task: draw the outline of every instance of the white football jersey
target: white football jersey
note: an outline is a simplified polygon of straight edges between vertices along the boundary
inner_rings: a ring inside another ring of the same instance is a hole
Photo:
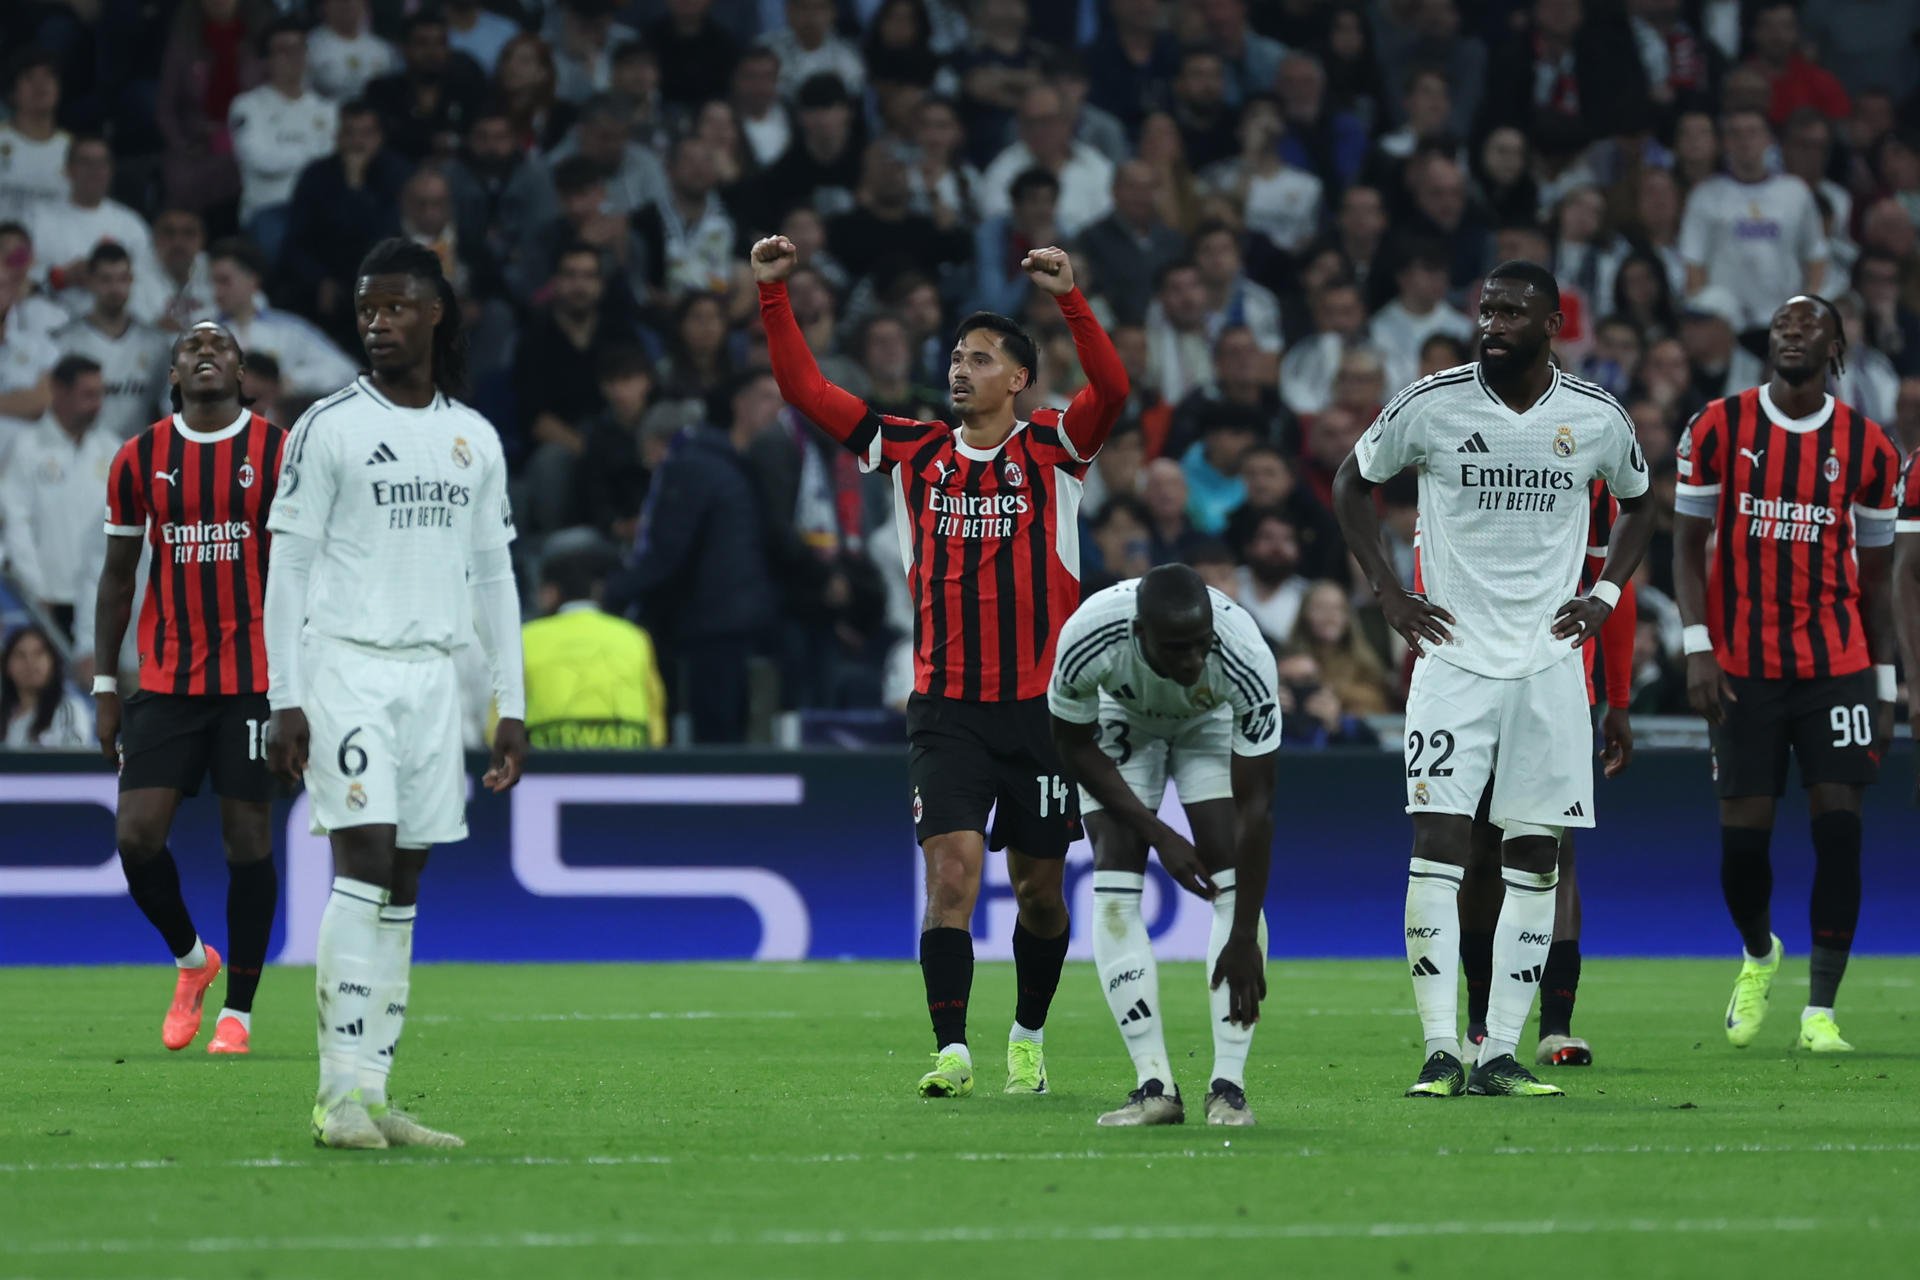
[[[439,396],[425,409],[407,409],[387,401],[365,377],[314,405],[298,420],[285,447],[282,477],[267,523],[270,532],[300,534],[317,541],[306,628],[311,633],[382,649],[433,648],[451,652],[468,638],[472,624],[467,572],[472,551],[505,547],[515,536],[502,449],[492,424],[464,404]]]
[[[1048,697],[1050,710],[1064,720],[1082,724],[1096,721],[1104,708],[1116,709],[1146,729],[1165,734],[1193,720],[1213,716],[1232,717],[1232,754],[1255,757],[1273,752],[1281,741],[1276,666],[1272,651],[1251,616],[1222,592],[1208,588],[1213,603],[1215,640],[1199,681],[1188,687],[1155,672],[1142,653],[1134,628],[1138,580],[1128,580],[1094,593],[1081,604],[1062,629]]]
[[[1477,363],[1435,373],[1411,385],[1390,401],[1353,451],[1361,475],[1381,484],[1408,466],[1419,470],[1419,573],[1426,598],[1455,617],[1450,643],[1428,649],[1433,657],[1494,678],[1522,678],[1565,658],[1570,643],[1551,637],[1552,618],[1576,591],[1587,541],[1590,481],[1599,475],[1617,498],[1630,499],[1647,492],[1650,477],[1631,422],[1619,403],[1598,386],[1555,369],[1549,389],[1525,414],[1516,414],[1488,387]]]
[[[171,340],[158,329],[134,320],[118,338],[110,336],[82,318],[55,332],[53,340],[63,354],[84,355],[101,365],[106,395],[98,420],[119,440],[131,439],[169,411],[165,406]]]

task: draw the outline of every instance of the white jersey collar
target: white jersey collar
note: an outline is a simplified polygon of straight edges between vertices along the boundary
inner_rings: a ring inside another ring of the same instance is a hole
[[[1833,412],[1835,400],[1831,394],[1824,395],[1821,407],[1813,413],[1801,418],[1790,418],[1777,408],[1771,398],[1769,386],[1764,384],[1759,389],[1759,402],[1763,413],[1775,427],[1797,434],[1802,434],[1816,430],[1825,424]]]
[[[966,458],[980,462],[989,462],[996,458],[1011,440],[1027,427],[1028,423],[1018,419],[1008,437],[997,446],[991,449],[982,449],[967,445],[962,436],[963,427],[955,427],[954,432],[954,446],[957,453]]]
[[[428,405],[416,408],[398,405],[379,392],[368,375],[362,374],[355,380],[357,385],[384,407],[398,412],[409,413],[426,412],[444,407],[446,402],[444,396],[436,389],[434,396]]]
[[[243,407],[235,421],[225,428],[212,432],[202,432],[188,426],[181,414],[173,414],[172,421],[175,430],[188,440],[204,444],[221,442],[237,435],[245,428],[251,416],[251,410]]]

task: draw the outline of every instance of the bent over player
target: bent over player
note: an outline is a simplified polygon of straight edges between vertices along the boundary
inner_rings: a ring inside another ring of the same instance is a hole
[[[1141,912],[1147,850],[1157,849],[1167,870],[1184,888],[1213,899],[1207,958],[1215,1057],[1204,1108],[1208,1124],[1251,1125],[1255,1119],[1245,1097],[1244,1070],[1264,985],[1266,934],[1263,906],[1271,855],[1274,754],[1281,739],[1274,657],[1253,618],[1186,566],[1167,565],[1094,594],[1064,628],[1049,694],[1053,735],[1067,769],[1079,782],[1081,811],[1094,849],[1094,947],[1097,975],[1135,1066],[1138,1083],[1125,1105],[1098,1118],[1101,1126],[1183,1123],[1184,1109],[1165,1045],[1155,959]],[[1191,843],[1157,817],[1168,778],[1173,779],[1194,834]]]
[[[193,326],[174,341],[170,374],[175,412],[121,445],[109,473],[106,509],[107,553],[97,590],[94,647],[97,734],[103,753],[120,764],[116,841],[132,899],[160,934],[180,970],[161,1036],[170,1051],[187,1047],[199,1033],[205,991],[223,967],[220,952],[202,942],[184,901],[168,838],[179,804],[209,776],[220,803],[222,840],[228,868],[226,998],[207,1049],[214,1054],[248,1054],[252,1006],[267,953],[278,896],[269,814],[274,783],[265,758],[268,662],[261,622],[269,557],[268,516],[279,481],[285,431],[242,406],[242,353],[231,332],[208,320]],[[142,546],[152,549],[138,626],[139,690],[121,705],[115,671],[130,622]]]
[[[1425,377],[1391,400],[1335,476],[1335,512],[1388,620],[1418,654],[1406,708],[1406,787],[1414,831],[1404,935],[1428,1056],[1407,1096],[1556,1095],[1513,1057],[1553,938],[1559,845],[1564,828],[1594,825],[1593,775],[1583,661],[1577,650],[1605,619],[1649,542],[1648,474],[1630,419],[1611,395],[1554,367],[1549,349],[1563,322],[1555,277],[1536,263],[1509,261],[1486,278],[1479,309],[1480,361]],[[1458,1012],[1459,888],[1470,853],[1472,818],[1490,780],[1489,820],[1501,828],[1504,895],[1495,930],[1487,1034],[1469,1080],[1460,1062]],[[1423,597],[1401,589],[1384,549],[1371,490],[1410,465],[1419,471]],[[1583,563],[1589,483],[1598,475],[1623,505],[1601,578],[1588,595],[1575,596]]]
[[[459,1138],[427,1128],[390,1106],[385,1088],[408,1008],[412,938],[420,878],[431,846],[467,837],[459,691],[453,654],[473,622],[490,660],[499,719],[485,785],[500,792],[516,783],[526,751],[519,611],[508,551],[514,532],[500,441],[486,419],[454,398],[464,374],[457,304],[435,253],[403,239],[376,244],[360,265],[355,291],[356,319],[371,372],[303,414],[288,443],[284,486],[270,519],[274,540],[266,613],[273,708],[269,747],[275,772],[305,779],[316,827],[330,836],[335,874],[316,950],[320,1082],[312,1122],[316,1143],[333,1147],[461,1146]]]
[[[926,902],[919,954],[936,1045],[935,1064],[918,1082],[921,1097],[966,1096],[974,1087],[966,1024],[974,961],[971,929],[993,810],[992,849],[1004,848],[1019,911],[1012,942],[1019,993],[1008,1048],[1008,1093],[1041,1093],[1048,1089],[1041,1035],[1067,949],[1069,921],[1062,889],[1065,853],[1078,832],[1077,805],[1052,743],[1045,699],[1059,629],[1079,602],[1078,510],[1084,476],[1126,401],[1129,381],[1116,351],[1074,283],[1071,262],[1059,248],[1035,248],[1021,263],[1038,287],[1056,298],[1088,380],[1064,412],[1043,408],[1022,422],[1013,402],[1034,378],[1038,360],[1033,340],[1007,316],[978,312],[961,323],[950,358],[949,387],[959,426],[882,415],[823,378],[792,313],[785,284],[797,252],[783,236],[758,241],[750,252],[773,371],[784,399],[857,456],[862,469],[891,472],[901,551],[915,605],[914,688],[907,707],[914,822],[925,862]]]
[[[1747,1047],[1760,1031],[1784,950],[1771,928],[1771,839],[1776,799],[1784,790],[1789,754],[1797,756],[1809,803],[1815,863],[1811,900],[1810,994],[1801,1018],[1798,1047],[1816,1052],[1848,1052],[1832,1012],[1850,954],[1861,901],[1862,804],[1891,735],[1897,695],[1891,573],[1899,466],[1897,451],[1881,427],[1826,392],[1828,373],[1841,371],[1846,339],[1836,310],[1821,297],[1790,298],[1771,316],[1769,383],[1711,403],[1690,424],[1680,443],[1675,540],[1676,597],[1684,621],[1689,705],[1709,722],[1721,824],[1721,878],[1725,900],[1746,952],[1724,1018],[1729,1043]]]

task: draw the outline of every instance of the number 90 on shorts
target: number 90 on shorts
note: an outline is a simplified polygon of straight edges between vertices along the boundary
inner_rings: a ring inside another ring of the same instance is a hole
[[[1570,650],[1567,658],[1539,672],[1516,679],[1491,678],[1431,657],[1417,663],[1409,690],[1403,742],[1407,792],[1406,811],[1474,815],[1491,779],[1494,788],[1489,812],[1493,822],[1516,821],[1545,826],[1584,827],[1593,825],[1593,740],[1583,665],[1578,653]]]

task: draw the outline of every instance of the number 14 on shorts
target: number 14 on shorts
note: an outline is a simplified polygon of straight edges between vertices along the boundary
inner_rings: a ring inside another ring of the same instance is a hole
[[[1039,817],[1046,818],[1056,815],[1063,816],[1069,814],[1070,785],[1061,774],[1040,774],[1035,776],[1039,794]]]

